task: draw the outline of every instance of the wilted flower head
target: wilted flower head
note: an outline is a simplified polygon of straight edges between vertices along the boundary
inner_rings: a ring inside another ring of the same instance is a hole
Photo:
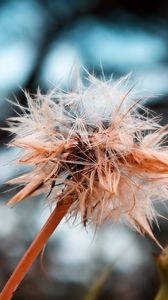
[[[102,81],[88,74],[88,85],[83,85],[79,78],[76,90],[67,93],[59,90],[55,90],[46,95],[39,93],[33,98],[27,93],[28,108],[21,107],[22,114],[9,120],[10,130],[15,135],[9,146],[20,148],[24,151],[19,163],[32,166],[31,171],[10,181],[11,184],[23,184],[24,186],[8,203],[20,202],[27,197],[42,193],[53,203],[63,203],[67,201],[71,202],[69,213],[73,215],[80,212],[82,220],[85,226],[88,222],[98,225],[108,220],[116,222],[123,220],[141,233],[147,233],[154,239],[150,226],[152,220],[156,218],[157,214],[153,206],[153,200],[161,198],[168,199],[168,149],[164,144],[168,129],[158,124],[157,119],[142,106],[133,89],[130,88],[129,77],[124,77],[117,81]]]

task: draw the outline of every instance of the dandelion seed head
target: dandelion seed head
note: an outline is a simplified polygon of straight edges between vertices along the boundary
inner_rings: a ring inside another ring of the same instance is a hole
[[[124,221],[140,233],[146,233],[154,239],[151,229],[151,222],[157,218],[157,213],[154,207],[154,201],[161,198],[168,199],[168,149],[165,143],[168,128],[159,125],[158,121],[143,105],[139,96],[130,84],[130,76],[123,77],[117,81],[111,80],[100,80],[89,74],[87,80],[87,85],[83,84],[79,77],[79,83],[74,91],[66,92],[56,89],[43,96],[38,89],[37,96],[32,97],[26,92],[27,104],[29,105],[25,108],[20,105],[21,114],[8,120],[9,126],[8,130],[15,135],[9,146],[22,148],[22,156],[19,163],[32,166],[31,171],[10,181],[9,184],[22,184],[23,187],[8,203],[18,203],[29,196],[44,193],[51,203],[58,204],[70,199],[71,203],[69,214],[73,216],[80,212],[82,221],[84,225],[91,222],[97,226],[109,220],[116,222]]]

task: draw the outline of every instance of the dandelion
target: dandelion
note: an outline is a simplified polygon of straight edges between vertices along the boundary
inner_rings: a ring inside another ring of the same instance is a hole
[[[15,204],[31,196],[45,194],[47,199],[55,208],[48,221],[32,244],[9,280],[0,296],[1,300],[11,299],[12,295],[35,259],[64,215],[75,217],[79,212],[84,226],[91,223],[97,226],[109,220],[116,222],[125,222],[135,230],[142,234],[147,234],[157,243],[151,229],[152,221],[157,219],[157,213],[154,207],[154,200],[168,198],[168,148],[165,144],[167,133],[167,126],[160,125],[156,116],[141,104],[141,99],[130,85],[128,76],[122,78],[117,81],[109,80],[100,80],[89,74],[87,78],[88,84],[83,85],[79,77],[76,90],[67,93],[60,90],[55,90],[43,96],[39,91],[33,98],[26,92],[28,108],[18,104],[21,114],[8,120],[10,126],[6,129],[15,135],[9,146],[21,148],[22,155],[18,163],[31,166],[31,171],[9,181],[8,184],[19,184],[23,188],[7,203]]]

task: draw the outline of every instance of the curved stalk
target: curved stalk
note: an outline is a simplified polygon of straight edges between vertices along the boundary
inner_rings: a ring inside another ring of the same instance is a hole
[[[10,300],[21,282],[37,257],[40,253],[48,240],[62,219],[66,214],[71,204],[72,203],[64,203],[66,204],[61,204],[56,207],[36,237],[18,264],[11,276],[7,282],[0,295],[0,300]]]

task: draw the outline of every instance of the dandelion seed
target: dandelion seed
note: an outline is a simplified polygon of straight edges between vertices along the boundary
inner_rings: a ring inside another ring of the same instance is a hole
[[[88,74],[88,86],[84,86],[80,81],[75,91],[66,93],[59,90],[44,96],[38,90],[38,95],[34,99],[27,94],[28,108],[20,107],[23,114],[8,120],[9,126],[8,130],[15,135],[9,146],[21,148],[23,154],[20,160],[21,164],[33,166],[31,171],[7,182],[11,184],[24,184],[24,187],[7,203],[11,204],[19,202],[30,196],[44,193],[50,202],[59,210],[60,205],[67,205],[67,216],[76,216],[79,212],[84,226],[91,223],[97,226],[109,220],[116,222],[124,222],[142,234],[146,233],[157,242],[151,230],[152,221],[157,219],[157,213],[153,206],[154,200],[159,198],[168,199],[168,148],[165,144],[168,127],[159,125],[158,121],[141,103],[133,88],[130,89],[129,76],[124,77],[117,81],[102,81]]]

